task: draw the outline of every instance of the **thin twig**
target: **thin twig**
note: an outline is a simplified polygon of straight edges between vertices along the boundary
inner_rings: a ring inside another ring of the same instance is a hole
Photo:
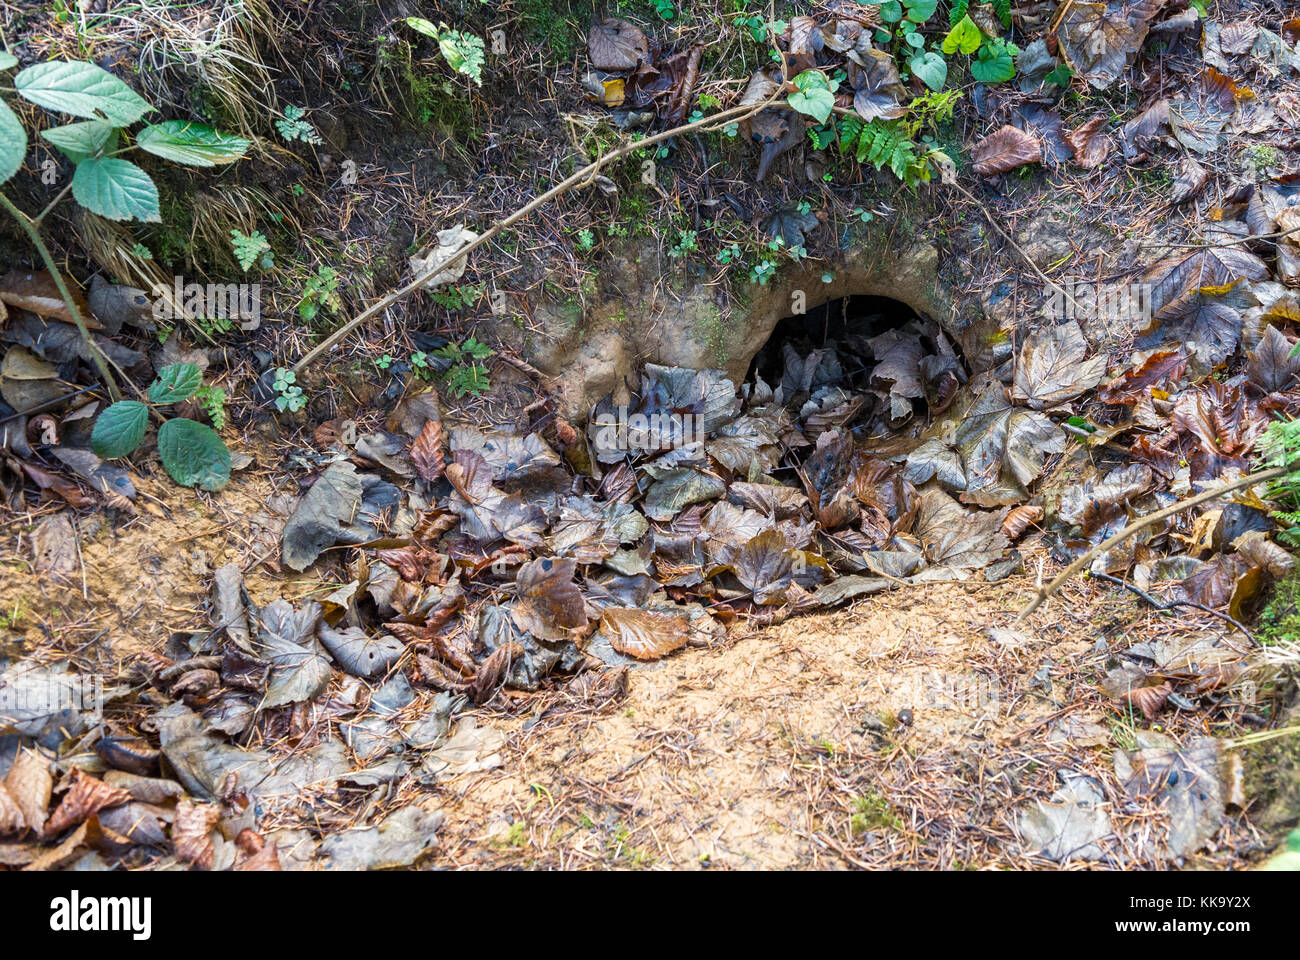
[[[1169,611],[1178,607],[1190,607],[1212,615],[1230,624],[1244,634],[1253,645],[1258,645],[1258,642],[1244,625],[1232,617],[1207,605],[1187,600],[1175,600],[1163,603],[1153,596],[1135,585],[1105,573],[1092,572],[1091,577],[1118,585],[1132,592],[1152,606],[1156,611]]]
[[[774,104],[785,94],[783,88],[761,103],[736,107],[695,122],[686,124],[640,140],[632,141],[602,156],[494,225],[478,238],[439,261],[402,287],[392,292],[335,331],[300,359],[292,368],[295,373],[300,372],[328,351],[359,326],[403,298],[423,287],[425,283],[445,270],[450,264],[467,258],[469,253],[511,227],[540,207],[578,185],[590,182],[604,166],[635,151],[690,132],[711,130],[722,122],[740,122]]]
[[[52,278],[60,295],[105,383],[111,399],[116,402],[122,398],[116,382],[110,370],[105,356],[93,340],[85,321],[40,233],[39,225],[20,209],[4,194],[0,192],[0,204],[20,226],[34,245]]]
[[[1083,309],[1071,294],[1045,274],[1020,246],[998,223],[981,201],[958,183],[954,182],[949,184],[969,200],[977,205],[988,221],[994,228],[1013,248],[1044,282],[1077,309]]]
[[[1237,489],[1283,476],[1288,472],[1288,467],[1278,467],[1246,475],[1226,484],[1205,491],[1134,521],[1119,532],[1093,548],[1067,566],[1057,577],[1044,586],[1040,586],[1034,597],[1021,611],[1014,622],[1021,623],[1067,580],[1081,570],[1087,568],[1096,557],[1108,551],[1147,527],[1201,503],[1218,498]]]

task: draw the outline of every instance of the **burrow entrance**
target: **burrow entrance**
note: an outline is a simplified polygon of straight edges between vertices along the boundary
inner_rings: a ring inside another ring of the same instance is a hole
[[[784,402],[805,398],[823,403],[829,393],[872,394],[878,403],[863,410],[864,419],[877,412],[888,426],[897,427],[916,416],[923,417],[944,411],[969,373],[959,348],[935,321],[923,316],[905,302],[878,295],[851,295],[829,301],[804,313],[780,319],[750,365],[747,382],[758,378],[781,392]]]

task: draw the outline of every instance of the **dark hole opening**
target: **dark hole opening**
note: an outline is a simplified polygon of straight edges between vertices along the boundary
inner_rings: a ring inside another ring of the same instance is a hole
[[[905,303],[885,296],[858,295],[832,300],[803,314],[782,318],[752,362],[747,379],[753,381],[756,376],[774,388],[781,388],[785,402],[823,395],[829,390],[873,394],[877,401],[864,407],[863,414],[879,413],[886,426],[897,427],[913,417],[942,412],[950,403],[968,374],[958,347],[945,335],[937,323],[921,315]]]

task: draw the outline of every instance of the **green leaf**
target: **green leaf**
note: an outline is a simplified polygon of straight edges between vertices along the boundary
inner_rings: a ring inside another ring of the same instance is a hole
[[[93,451],[102,459],[113,459],[127,456],[138,447],[144,436],[148,422],[148,405],[138,401],[128,400],[114,403],[99,415],[92,430],[91,443]]]
[[[20,71],[14,78],[14,86],[19,94],[30,101],[48,109],[90,119],[105,118],[122,127],[136,122],[153,108],[121,80],[94,64],[83,62],[54,61],[35,65]]]
[[[980,50],[979,59],[971,63],[970,70],[973,78],[984,83],[1002,82],[1014,78],[1015,68],[1011,52],[1005,44],[994,45],[990,44]]]
[[[202,372],[195,363],[177,363],[166,366],[159,370],[157,380],[148,388],[148,396],[151,401],[158,404],[166,404],[179,402],[189,398],[198,390],[202,382]]]
[[[826,76],[817,70],[805,70],[794,78],[793,82],[798,89],[788,97],[788,104],[797,111],[812,117],[820,123],[825,123],[832,113],[835,101]]]
[[[1063,63],[1057,65],[1052,71],[1048,73],[1044,79],[1047,82],[1063,88],[1068,87],[1073,76],[1073,71],[1067,64]]]
[[[210,491],[218,491],[225,487],[230,477],[231,463],[230,452],[217,433],[207,426],[186,418],[173,418],[163,424],[158,433],[158,449],[163,465],[174,481],[183,486],[197,486]]]
[[[138,134],[136,140],[141,149],[165,159],[194,166],[206,167],[233,162],[243,156],[252,144],[246,139],[222,134],[209,125],[176,120],[144,127]]]
[[[8,70],[18,65],[18,59],[12,54],[7,51],[0,50],[0,70]]]
[[[482,70],[484,62],[484,44],[482,39],[476,35],[447,29],[438,38],[440,51],[447,62],[454,70],[470,78],[478,85],[482,85]]]
[[[418,17],[407,17],[405,21],[407,25],[431,38],[437,39],[439,35],[438,28],[430,21],[426,19]]]
[[[0,100],[0,183],[7,182],[22,166],[28,143],[26,133],[19,120],[12,111],[4,102]]]
[[[116,158],[90,158],[77,165],[73,180],[73,194],[78,203],[92,212],[116,221],[135,219],[145,222],[161,222],[158,191],[156,185],[143,170],[131,162]]]
[[[112,123],[100,120],[89,120],[57,127],[42,131],[41,136],[61,151],[76,164],[92,157],[102,149],[109,140],[115,129]]]
[[[880,7],[882,19],[888,23],[894,23],[900,21],[903,17],[903,12],[901,4],[896,0],[887,0]]]
[[[952,28],[942,42],[942,53],[951,55],[956,52],[967,54],[973,53],[979,48],[982,38],[980,29],[969,16],[963,16]]]
[[[937,53],[930,51],[912,58],[909,62],[911,72],[932,90],[937,92],[941,90],[946,80],[948,67],[942,56]]]
[[[916,24],[923,24],[933,15],[937,8],[937,0],[903,0],[908,9],[906,18]]]

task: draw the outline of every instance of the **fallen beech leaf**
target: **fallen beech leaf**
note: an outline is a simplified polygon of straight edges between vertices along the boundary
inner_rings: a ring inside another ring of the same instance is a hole
[[[444,472],[445,462],[442,450],[442,425],[440,421],[429,419],[413,443],[411,449],[411,462],[422,479],[430,483],[436,481]]]
[[[131,797],[127,791],[107,784],[79,770],[72,771],[71,784],[62,801],[45,826],[45,835],[51,837],[81,823],[102,809],[130,801]]]
[[[20,751],[4,781],[4,788],[21,813],[25,827],[36,834],[42,833],[52,792],[53,779],[48,762],[34,749],[25,749]]]
[[[1113,149],[1113,143],[1106,132],[1107,117],[1103,115],[1089,120],[1067,135],[1065,139],[1074,150],[1076,163],[1085,169],[1093,169],[1102,163]]]
[[[0,280],[0,300],[16,308],[26,310],[47,318],[70,324],[75,322],[49,271],[27,271],[13,270]],[[73,301],[88,329],[95,330],[102,329],[102,325],[91,315],[88,302],[75,283],[65,280]]]
[[[250,828],[244,828],[236,838],[235,842],[240,851],[240,856],[232,870],[238,872],[281,871],[282,867],[277,850],[277,842],[274,838],[269,842]]]
[[[23,812],[4,784],[0,784],[0,836],[13,835],[20,833],[25,829],[26,821]]]
[[[1039,163],[1042,159],[1042,146],[1036,138],[1010,125],[1005,125],[976,144],[971,151],[974,172],[980,176],[993,176],[1029,163]]]
[[[1246,21],[1227,25],[1222,28],[1219,34],[1219,47],[1222,52],[1229,55],[1235,56],[1247,53],[1254,44],[1260,29],[1255,25]]]
[[[197,803],[184,797],[177,805],[172,831],[176,857],[200,870],[210,869],[213,865],[215,853],[214,845],[210,834],[220,820],[220,809],[215,805]]]
[[[549,640],[567,639],[569,630],[586,624],[585,604],[574,578],[576,563],[575,559],[543,557],[520,566],[516,579],[518,599],[511,609],[512,616],[521,628],[542,639]]]
[[[1177,176],[1174,182],[1170,199],[1172,203],[1180,203],[1199,195],[1209,181],[1209,171],[1188,155],[1180,164]]]
[[[1131,690],[1124,698],[1125,702],[1141,711],[1147,720],[1152,720],[1166,704],[1170,695],[1173,691],[1171,684],[1167,681],[1157,686],[1142,687]]]
[[[1042,506],[1032,505],[1023,505],[1013,509],[1009,512],[1000,529],[1002,534],[1010,541],[1018,540],[1030,526],[1042,519],[1044,512]]]
[[[690,637],[689,621],[684,617],[632,608],[622,608],[612,607],[602,613],[601,630],[609,636],[611,645],[618,652],[643,660],[658,659],[686,645]]]
[[[623,19],[609,18],[590,26],[588,37],[588,54],[592,66],[598,70],[617,71],[635,70],[640,64],[650,60],[647,39],[639,27]]]

